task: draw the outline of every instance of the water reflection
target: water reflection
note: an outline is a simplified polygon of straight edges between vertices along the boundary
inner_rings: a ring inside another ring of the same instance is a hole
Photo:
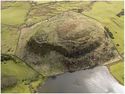
[[[72,73],[66,73],[62,75],[55,77],[51,78],[50,77],[44,85],[38,88],[38,92],[39,92],[43,93],[41,92],[48,93],[46,92],[57,93],[123,93],[124,89],[124,86],[120,85],[110,74],[107,68],[108,67],[102,66],[98,66],[100,67],[97,67],[93,69],[79,71]]]

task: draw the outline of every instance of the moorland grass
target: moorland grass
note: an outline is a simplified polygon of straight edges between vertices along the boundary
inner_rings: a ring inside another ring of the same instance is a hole
[[[89,1],[83,2],[79,1],[75,2],[71,1],[72,2],[59,1],[61,2],[55,2],[51,3],[53,2],[47,2],[49,3],[46,2],[40,3],[40,1],[38,1],[36,6],[33,6],[31,12],[30,10],[30,14],[32,15],[28,16],[28,20],[26,22],[27,25],[29,26],[39,22],[47,19],[54,16],[60,14],[58,13],[62,13],[62,12],[76,9],[83,8],[84,10],[88,10],[86,9],[90,7],[86,6],[90,3]]]

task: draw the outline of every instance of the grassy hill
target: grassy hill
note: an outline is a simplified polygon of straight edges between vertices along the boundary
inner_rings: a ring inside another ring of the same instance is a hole
[[[124,52],[124,17],[123,15],[119,16],[118,15],[124,8],[123,1],[107,1],[109,2],[104,1],[100,2],[82,1],[73,2],[68,1],[52,2],[33,2],[27,1],[21,2],[23,1],[18,1],[8,2],[2,1],[1,10],[1,45],[2,49],[1,50],[2,54],[13,55],[16,53],[19,41],[19,39],[26,41],[27,38],[29,38],[30,32],[26,33],[29,34],[24,36],[26,37],[20,38],[20,35],[25,33],[25,29],[29,28],[40,22],[42,23],[43,21],[48,19],[56,15],[65,11],[72,11],[80,13],[83,15],[90,17],[100,22],[102,25],[107,27],[112,34],[113,36],[112,40],[119,53],[122,56]],[[46,77],[44,78],[38,73],[30,67],[24,62],[17,59],[18,63],[12,60],[6,60],[2,61],[1,66],[1,74],[4,79],[3,78],[3,83],[6,88],[2,88],[2,92],[8,93],[21,92],[19,93],[26,92],[24,93],[31,92],[35,92],[35,89],[40,85],[38,84],[43,83]],[[109,69],[113,76],[122,84],[124,83],[124,78],[123,80],[124,74],[124,65],[123,60],[120,61],[110,65]],[[56,68],[54,68],[50,71],[48,71],[49,75]],[[60,68],[58,65],[57,70]],[[8,84],[7,83],[7,82],[12,82]],[[44,71],[40,72],[42,73],[43,72],[44,74]],[[23,33],[20,31],[24,31]]]

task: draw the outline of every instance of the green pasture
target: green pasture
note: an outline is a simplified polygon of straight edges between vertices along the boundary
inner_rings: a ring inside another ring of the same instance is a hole
[[[10,26],[2,25],[1,34],[1,43],[2,51],[0,52],[8,54],[14,54],[14,52],[15,52],[18,41],[20,31],[17,30],[19,29]]]
[[[36,77],[37,75],[37,73],[27,66],[25,63],[21,62],[17,63],[11,60],[7,61],[2,62],[1,67],[1,74],[4,75],[12,75],[16,77],[16,79],[21,80],[30,80]]]
[[[28,2],[13,2],[5,3],[5,4],[4,6],[4,2],[2,2],[3,8],[1,11],[1,20],[2,24],[10,25],[14,26],[18,26],[24,23],[28,12],[30,8],[30,3]],[[9,7],[7,7],[8,4]]]
[[[9,60],[7,61],[3,61],[1,64],[1,75],[4,75],[16,77],[14,78],[17,79],[17,84],[13,86],[2,89],[2,93],[8,93],[6,92],[11,93],[30,93],[32,91],[36,90],[39,85],[44,82],[45,78],[44,78],[38,74],[38,73],[33,70],[28,66],[24,63],[22,62],[18,62],[20,61],[16,62],[12,61],[14,60]]]
[[[29,82],[31,82],[37,78],[38,74],[26,65],[25,63],[21,62],[15,62],[11,60],[7,61],[3,61],[1,64],[1,75],[6,75],[15,77],[16,80],[17,78],[17,84],[11,87],[9,87],[2,89],[3,94],[4,92],[7,93],[7,92],[12,93],[17,93],[21,92],[20,93],[24,92],[26,93],[30,92],[29,87]]]
[[[111,66],[110,67],[110,71],[115,78],[122,84],[124,84],[124,65],[123,61],[122,61],[118,62],[118,63]]]
[[[33,91],[37,90],[37,89],[41,84],[45,84],[44,83],[47,78],[48,77],[44,77],[44,78],[41,76],[39,76],[36,80],[31,82],[31,87],[32,87],[31,91]]]
[[[2,89],[2,93],[30,93],[31,92],[29,88],[29,85],[25,85],[24,83],[18,83],[18,84],[12,87],[7,88],[3,90]]]
[[[17,83],[18,84],[12,87],[4,88],[6,89],[2,90],[2,93],[30,93],[36,91],[38,86],[44,83],[42,82],[45,82],[45,79],[39,76],[40,77],[36,78],[37,79],[33,81],[29,84],[25,84],[25,82],[21,82]]]

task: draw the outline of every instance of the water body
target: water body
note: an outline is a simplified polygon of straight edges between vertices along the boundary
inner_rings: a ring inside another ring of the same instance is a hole
[[[125,86],[120,85],[111,75],[108,70],[107,67],[103,66],[100,66],[93,69],[85,70],[83,70],[71,73],[67,73],[57,76],[55,77],[57,78],[50,78],[46,81],[44,85],[43,85],[38,88],[38,92],[45,93],[50,93],[48,92],[55,93],[123,93],[125,88],[123,87]]]

